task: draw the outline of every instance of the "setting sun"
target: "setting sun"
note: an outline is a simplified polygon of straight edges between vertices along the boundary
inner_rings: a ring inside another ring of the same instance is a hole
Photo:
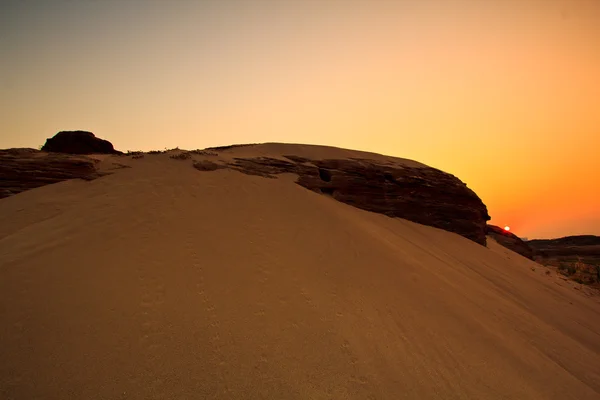
[[[508,232],[509,230],[510,232],[510,227],[508,226],[506,226],[505,225],[504,230]]]

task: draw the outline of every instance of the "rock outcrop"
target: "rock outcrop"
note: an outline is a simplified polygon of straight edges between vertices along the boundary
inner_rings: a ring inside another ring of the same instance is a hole
[[[119,154],[120,152],[116,151],[111,143],[106,140],[98,138],[91,132],[83,131],[62,131],[57,133],[54,137],[47,139],[45,144],[41,149],[42,151],[58,153],[79,154]]]
[[[34,149],[10,149],[8,150],[0,150],[0,198],[4,198],[30,189],[66,180],[78,178],[88,180],[94,179],[100,176],[95,168],[94,161],[86,157],[42,152]]]
[[[501,245],[523,256],[532,260],[534,259],[534,251],[528,244],[512,233],[505,230],[497,226],[493,225],[487,225],[487,234],[495,240]]]
[[[579,235],[553,239],[536,239],[527,241],[527,244],[536,251],[536,255],[551,256],[568,256],[587,255],[600,257],[600,236],[590,235]]]
[[[253,175],[274,179],[278,174],[291,173],[298,175],[296,183],[307,189],[361,209],[404,219],[456,233],[482,245],[486,245],[486,222],[490,219],[486,207],[478,196],[461,181],[451,174],[417,163],[379,156],[378,160],[345,156],[321,159],[290,154],[280,158],[264,157],[221,157],[215,152],[187,152],[184,156],[176,155],[171,158],[186,160],[191,158],[210,156],[212,160],[192,159],[193,167],[200,171],[214,171],[226,168]],[[114,149],[110,143],[97,138],[89,132],[61,132],[45,144],[44,149],[53,153],[39,152],[35,150],[20,151],[14,150],[0,151],[1,171],[0,197],[4,197],[47,184],[75,178],[93,179],[99,176],[92,159],[63,153],[115,153]],[[237,147],[216,148],[221,151]]]
[[[408,220],[442,229],[459,234],[482,245],[486,245],[486,222],[490,219],[486,207],[477,195],[455,176],[430,167],[408,167],[391,162],[385,163],[364,159],[332,159],[316,160],[286,154],[287,161],[279,159],[263,157],[253,158],[235,158],[229,167],[243,173],[272,178],[281,173],[293,173],[298,175],[297,184],[315,192],[328,195],[339,201],[362,209]]]

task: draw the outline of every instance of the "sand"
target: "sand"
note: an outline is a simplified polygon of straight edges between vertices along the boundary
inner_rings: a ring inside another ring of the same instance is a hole
[[[555,399],[600,399],[600,299],[490,240],[487,248],[445,231],[360,210],[297,186],[290,174],[271,180],[227,170],[199,172],[187,161],[172,160],[165,154],[138,158],[100,157],[106,171],[118,163],[132,166],[91,182],[68,181],[36,189],[0,201],[0,399]],[[293,154],[289,145],[229,150],[222,157]],[[336,149],[302,147],[298,155],[332,158],[340,155]]]

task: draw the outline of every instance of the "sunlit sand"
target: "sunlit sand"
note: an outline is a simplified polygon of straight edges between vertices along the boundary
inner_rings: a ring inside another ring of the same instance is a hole
[[[0,201],[0,398],[7,399],[563,399],[600,399],[600,300],[553,275],[542,274],[540,266],[488,240],[487,248],[453,233],[360,210],[297,186],[291,174],[268,179],[225,169],[211,172],[195,171],[190,162],[170,159],[167,153],[136,159],[99,155],[99,169],[114,173],[93,181],[68,181],[31,190]],[[233,149],[209,160],[216,161],[242,156],[280,156],[291,147],[271,145]],[[358,153],[333,148],[297,146],[296,155],[326,158],[354,156]]]

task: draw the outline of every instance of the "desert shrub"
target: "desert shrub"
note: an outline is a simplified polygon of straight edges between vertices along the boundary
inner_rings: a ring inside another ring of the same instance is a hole
[[[576,267],[569,263],[564,262],[560,264],[559,268],[560,272],[564,275],[571,275],[575,274],[577,270]]]
[[[186,160],[191,158],[191,154],[188,152],[182,152],[180,153],[171,155],[170,158],[178,160]]]

